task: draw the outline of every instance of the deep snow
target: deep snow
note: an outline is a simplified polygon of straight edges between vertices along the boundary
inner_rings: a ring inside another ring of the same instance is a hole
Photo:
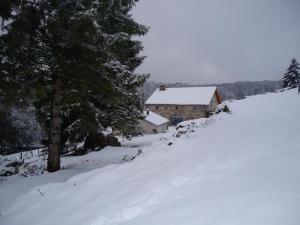
[[[122,164],[130,161],[139,154],[139,151],[152,144],[151,143],[159,140],[170,134],[161,134],[160,136],[154,135],[149,135],[133,139],[129,141],[125,139],[119,139],[122,143],[122,147],[108,147],[98,152],[90,152],[89,154],[81,156],[69,156],[61,158],[61,166],[63,169],[55,173],[47,173],[45,170],[47,162],[44,155],[38,156],[38,151],[26,152],[22,154],[22,159],[24,160],[24,164],[20,168],[17,174],[9,177],[0,177],[0,215],[8,207],[19,197],[23,195],[35,187],[49,183],[58,182],[64,182],[76,175],[113,164]],[[5,166],[9,163],[20,160],[21,152],[6,156],[0,156],[0,170],[10,170]],[[34,173],[29,175],[28,171],[30,168],[34,168]],[[28,178],[23,176],[28,173]],[[29,166],[25,168],[26,163]],[[36,176],[42,174],[44,176]]]
[[[231,114],[221,113],[206,120],[202,119],[183,123],[186,127],[180,130],[181,135],[177,138],[170,133],[143,148],[143,153],[133,161],[123,164],[116,164],[82,173],[60,183],[51,183],[36,187],[18,199],[3,211],[0,224],[11,225],[42,225],[51,224],[74,225],[113,225],[117,224],[144,225],[203,225],[261,225],[300,225],[300,103],[300,95],[296,95],[296,89],[284,92],[260,95],[228,103]],[[6,193],[1,193],[1,198]]]

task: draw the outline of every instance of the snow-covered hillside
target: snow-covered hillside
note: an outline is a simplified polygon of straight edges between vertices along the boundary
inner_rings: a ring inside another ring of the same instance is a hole
[[[184,225],[300,225],[300,97],[294,89],[286,92],[260,95],[229,103],[231,114],[221,113],[207,120],[203,119],[187,123],[189,127],[182,128],[180,137],[176,137],[170,133],[143,149],[143,154],[128,163],[111,165],[77,175],[64,182],[47,184],[35,188],[17,200],[1,213],[0,224],[11,225],[45,225],[49,224],[80,225]]]

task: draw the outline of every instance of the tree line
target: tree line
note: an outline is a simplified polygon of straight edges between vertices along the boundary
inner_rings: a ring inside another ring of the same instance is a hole
[[[145,102],[157,88],[162,84],[163,84],[169,87],[192,87],[199,86],[197,87],[206,86],[217,86],[218,89],[221,96],[222,100],[226,100],[237,99],[237,100],[242,99],[248,96],[270,92],[274,92],[282,88],[295,88],[299,86],[300,80],[300,66],[296,59],[292,58],[290,66],[287,69],[282,78],[283,79],[271,81],[266,80],[262,81],[242,81],[231,83],[210,84],[204,85],[199,84],[179,83],[159,83],[152,81],[146,81],[141,90]]]
[[[191,87],[195,86],[199,87],[204,86],[215,86],[217,87],[222,100],[230,100],[235,99],[237,100],[245,98],[247,96],[255,95],[270,92],[274,92],[282,88],[282,82],[278,80],[276,81],[270,81],[264,80],[266,81],[242,81],[231,83],[210,84],[206,85],[196,85],[185,83],[170,83],[164,84],[170,87]],[[144,94],[144,101],[146,101],[151,95],[162,83],[158,83],[151,81],[147,81],[143,86],[142,90]]]

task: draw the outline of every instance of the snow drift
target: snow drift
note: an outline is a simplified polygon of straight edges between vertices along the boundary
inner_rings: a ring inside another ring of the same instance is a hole
[[[300,221],[300,114],[300,97],[294,89],[286,92],[268,94],[250,97],[243,100],[228,103],[231,114],[221,113],[208,119],[189,122],[189,128],[178,138],[169,135],[168,139],[156,141],[132,162],[120,165],[112,165],[75,176],[66,182],[49,184],[34,189],[19,199],[1,215],[0,224],[11,225],[42,225],[51,224],[74,225],[114,225],[118,224],[143,225],[239,225],[283,225],[298,225]]]

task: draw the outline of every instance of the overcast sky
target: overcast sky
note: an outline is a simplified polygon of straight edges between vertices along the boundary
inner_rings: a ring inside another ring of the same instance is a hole
[[[151,80],[165,82],[215,83],[240,81],[271,80],[279,79],[289,65],[291,58],[296,57],[300,62],[300,0],[140,0],[133,12],[137,21],[151,27],[150,32],[142,38],[145,48],[143,53],[147,58],[144,63],[138,70],[138,72],[151,74]]]

